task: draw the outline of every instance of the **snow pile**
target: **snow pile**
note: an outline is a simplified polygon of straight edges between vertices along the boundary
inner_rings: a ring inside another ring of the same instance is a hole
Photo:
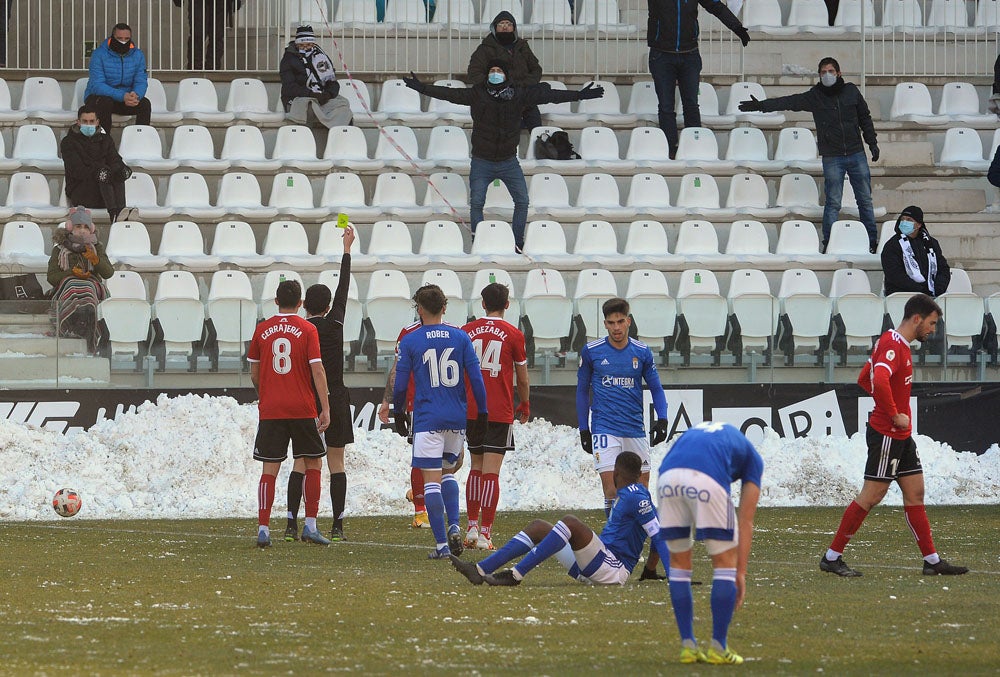
[[[258,415],[254,405],[238,405],[234,399],[190,395],[172,398],[162,395],[156,403],[147,402],[136,410],[102,422],[72,438],[0,420],[0,442],[6,475],[0,483],[0,519],[26,520],[55,518],[49,503],[54,492],[65,485],[80,491],[85,505],[81,513],[86,518],[150,518],[253,517],[260,466],[251,456]],[[503,470],[501,508],[510,510],[599,508],[603,501],[590,456],[580,450],[577,430],[537,420],[516,428],[517,451],[509,455]],[[769,430],[759,448],[766,462],[762,506],[815,506],[847,504],[859,489],[866,451],[863,435],[783,440]],[[409,476],[409,449],[405,441],[387,429],[371,432],[356,429],[356,443],[347,449],[349,515],[404,514],[411,508],[404,498]],[[1000,448],[995,443],[983,456],[956,451],[919,434],[916,439],[925,469],[928,503],[992,503],[1000,493]],[[279,476],[275,515],[282,514],[289,460]],[[667,443],[653,450],[654,472],[667,448]],[[894,486],[885,502],[899,506],[902,499]],[[320,515],[329,515],[330,508],[325,488]],[[458,473],[463,485],[466,471]]]

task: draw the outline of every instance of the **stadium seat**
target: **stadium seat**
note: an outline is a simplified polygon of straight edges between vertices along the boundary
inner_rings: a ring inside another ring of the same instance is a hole
[[[370,119],[376,122],[384,122],[388,116],[384,113],[376,112],[372,106],[369,89],[366,83],[355,78],[342,82],[339,94],[349,101],[351,111],[357,121]],[[367,6],[373,4],[365,0],[358,0]]]
[[[454,103],[440,99],[433,98],[429,100],[428,113],[435,113],[437,117],[458,126],[470,126],[472,122],[470,107],[466,105]],[[435,80],[434,85],[443,87],[456,88],[465,88],[466,84],[460,80],[446,80]],[[442,4],[438,4],[437,12],[441,11]],[[434,126],[433,130],[439,128]],[[430,157],[430,151],[427,156]]]
[[[304,227],[298,221],[280,220],[270,223],[262,248],[262,255],[273,257],[277,264],[295,269],[316,268],[326,265],[327,261],[325,256],[314,255],[309,252],[308,239]]]
[[[46,272],[50,256],[45,253],[45,242],[41,231],[38,225],[31,221],[10,221],[4,225],[2,239],[0,243],[0,266],[7,270],[12,270],[16,269],[20,272]]]
[[[775,247],[775,254],[792,261],[808,263],[815,263],[822,260],[819,250],[819,237],[816,226],[812,222],[801,220],[788,220],[783,222],[779,230],[778,240]]]
[[[470,146],[464,130],[460,127],[454,126],[439,125],[431,128],[426,155],[426,160],[437,166],[447,167],[452,172],[467,172],[471,166]]]
[[[845,32],[842,27],[828,27],[828,14],[826,6],[823,0],[791,0],[787,26],[796,28],[800,32],[840,35]]]
[[[926,22],[926,26],[941,32],[946,32],[962,34],[973,32],[969,30],[969,19],[964,0],[933,0]],[[978,5],[988,4],[988,1],[976,3]]]
[[[320,227],[315,255],[325,257],[328,263],[341,263],[343,252],[343,229],[339,227],[337,220],[331,220],[323,223]],[[377,262],[377,258],[361,253],[360,237],[356,237],[350,248],[352,271],[375,266]]]
[[[655,86],[653,80],[634,80],[632,86],[629,99],[626,109],[626,113],[635,114],[639,120],[654,122],[658,121],[658,98],[655,91]],[[644,127],[637,127],[638,130]]]
[[[893,29],[911,32],[923,26],[923,17],[920,6],[916,0],[884,0],[881,26],[891,33]],[[865,27],[873,27],[870,23]]]
[[[968,274],[964,269],[958,268],[951,268],[951,279],[947,291],[950,293],[965,293],[970,294],[974,293],[970,278]]]
[[[642,264],[663,267],[678,265],[685,261],[684,257],[671,254],[666,231],[662,223],[650,220],[637,220],[630,223],[625,245],[623,249],[623,254],[634,258],[638,266]]]
[[[426,266],[429,261],[427,256],[414,254],[411,234],[408,227],[404,222],[395,220],[382,220],[377,222],[372,226],[371,236],[367,250],[369,255],[377,257],[380,264],[390,264],[394,266],[418,268]]]
[[[585,210],[585,214],[602,219],[619,221],[631,219],[636,217],[638,210],[626,206],[622,206],[617,182],[614,177],[606,173],[588,173],[581,178],[579,191],[576,202],[576,207]]]
[[[508,271],[498,268],[488,268],[480,267],[474,275],[470,291],[469,308],[469,316],[478,319],[485,316],[486,312],[483,308],[481,295],[483,288],[494,282],[505,285],[509,291],[509,304],[504,317],[511,324],[516,326],[521,315],[520,302],[516,296],[514,284]]]
[[[154,339],[151,343],[150,352],[157,357],[160,371],[164,370],[171,356],[180,356],[187,360],[191,371],[195,370],[197,354],[194,345],[202,340],[205,315],[205,308],[201,301],[198,282],[190,271],[164,271],[158,276],[153,305],[153,313]]]
[[[585,210],[570,206],[568,188],[564,178],[558,173],[539,173],[531,176],[529,183],[529,215],[546,215],[554,219],[569,220],[583,218]]]
[[[667,280],[663,273],[655,269],[635,269],[630,274],[625,298],[629,303],[637,338],[651,347],[655,355],[660,354],[667,358],[669,354],[668,343],[672,346],[677,310],[676,300],[671,296]]]
[[[787,209],[791,214],[798,214],[807,218],[822,219],[823,209],[819,203],[819,191],[815,180],[807,174],[791,173],[782,174],[776,198],[776,206]]]
[[[728,144],[724,160],[735,162],[738,167],[744,167],[751,170],[765,172],[782,170],[786,167],[786,163],[778,160],[769,160],[767,142],[762,131],[754,127],[740,127],[730,131]]]
[[[564,27],[570,27],[574,24],[573,9],[566,0],[534,0],[531,11],[530,24],[541,27],[549,31],[558,30]]]
[[[164,224],[158,252],[159,256],[168,258],[170,262],[185,269],[199,272],[212,271],[219,269],[222,260],[218,257],[206,254],[204,240],[200,227],[192,221],[172,220]]]
[[[468,208],[468,195],[465,178],[455,173],[434,173],[429,176],[423,202],[423,206],[463,211]]]
[[[763,32],[772,35],[790,35],[797,32],[797,28],[793,27],[789,28],[784,26],[782,22],[782,10],[777,0],[752,0],[743,4],[742,23],[750,30]]]
[[[817,277],[811,269],[786,269],[782,275],[778,296],[781,306],[781,317],[776,347],[785,354],[787,365],[793,365],[795,354],[805,352],[815,355],[817,364],[823,364],[823,354],[828,347],[828,341],[832,311],[832,300],[821,293]]]
[[[720,206],[719,190],[714,177],[708,174],[700,173],[690,173],[682,177],[677,200],[677,206],[685,209],[689,213],[701,213],[707,209],[719,210]]]
[[[637,173],[631,178],[628,197],[625,204],[626,208],[633,209],[636,214],[647,215],[657,219],[669,221],[683,219],[687,212],[686,208],[670,206],[670,190],[665,178],[660,173]]]
[[[523,6],[521,0],[485,0],[482,6],[480,23],[488,27],[496,15],[501,11],[508,11],[513,15],[519,24],[524,20]]]
[[[957,352],[969,355],[969,362],[974,364],[976,359],[975,350],[982,332],[985,312],[984,300],[972,291],[954,290],[950,284],[948,291],[935,299],[942,309],[943,313],[945,360],[945,365],[951,361],[948,356]]]
[[[218,95],[213,82],[206,78],[184,78],[178,84],[175,109],[183,114],[185,118],[193,118],[203,124],[223,125],[233,122],[235,118],[234,113],[229,111],[220,111]]]
[[[63,125],[73,123],[77,118],[77,111],[67,111],[63,105],[63,97],[61,87],[58,81],[54,78],[33,76],[24,78],[19,109],[25,113],[30,118],[36,118],[45,122]]]
[[[699,85],[698,102],[703,125],[714,125],[727,128],[736,125],[736,116],[727,112],[721,114],[718,94],[710,82],[701,81]],[[679,120],[682,119],[682,107],[679,100],[679,92],[678,90],[675,108]]]
[[[714,132],[710,129],[702,127],[688,127],[680,131],[676,160],[684,163],[690,167],[702,167],[707,163],[711,163],[712,169],[716,168],[719,161],[719,146]],[[736,166],[734,162],[725,163],[729,169]]]
[[[221,177],[217,203],[218,207],[224,209],[227,214],[236,215],[245,220],[269,220],[277,217],[278,209],[270,206],[266,207],[262,205],[262,195],[260,186],[255,175],[248,172],[230,172]]]
[[[541,104],[539,109],[543,117],[543,121],[550,125],[566,128],[581,128],[591,123],[590,115],[572,111],[572,102],[568,102]],[[543,80],[540,82],[548,84],[552,89],[566,91],[568,88],[564,82],[549,80]]]
[[[591,2],[581,4],[579,12],[578,24],[589,27],[595,27],[603,34],[614,36],[623,36],[638,33],[638,26],[621,20],[618,0],[595,0]]]
[[[587,342],[607,335],[607,331],[604,326],[602,307],[607,300],[619,297],[616,283],[613,274],[608,270],[601,268],[584,269],[579,272],[573,298],[576,313],[584,322]]]
[[[690,364],[692,353],[701,354],[710,354],[714,365],[719,365],[727,328],[728,308],[728,301],[720,295],[718,281],[711,271],[699,268],[689,268],[682,271],[677,292],[677,306],[678,320],[674,338],[678,350],[682,355],[685,367]]]
[[[775,161],[794,169],[806,172],[817,172],[822,170],[822,161],[819,157],[816,139],[811,129],[800,127],[785,127],[780,131],[774,156]]]
[[[182,112],[168,109],[166,93],[163,85],[161,81],[155,78],[149,77],[147,80],[147,91],[145,97],[150,101],[151,107],[151,125],[158,127],[175,125],[181,122],[184,116]]]
[[[419,156],[417,140],[414,132],[409,126],[384,126],[379,134],[374,156],[375,160],[380,160],[389,168],[405,172],[422,171],[431,167],[433,163],[421,160]]]
[[[424,221],[432,216],[433,210],[427,207],[417,206],[415,188],[412,178],[407,174],[396,172],[384,172],[378,175],[371,204],[385,213],[410,221]]]
[[[384,22],[392,24],[406,24],[405,30],[424,29],[429,28],[427,18],[427,6],[420,0],[393,0],[386,5]]]
[[[484,263],[489,263],[506,268],[524,265],[526,261],[525,257],[515,252],[515,244],[513,232],[509,223],[496,220],[483,220],[477,226],[471,249],[472,254],[480,257]]]
[[[210,336],[214,335],[215,344],[212,350],[213,369],[218,369],[218,358],[223,356],[243,358],[246,343],[250,341],[257,323],[258,307],[253,297],[251,282],[245,272],[238,270],[223,270],[213,273],[209,286],[206,307],[206,315],[211,328]]]
[[[768,98],[760,83],[752,82],[737,82],[730,85],[729,97],[725,114],[733,116],[739,121],[751,123],[754,127],[779,127],[784,125],[785,117],[783,113],[777,112],[740,112],[738,108],[739,103],[751,100],[751,96],[761,100]]]
[[[598,122],[604,125],[630,126],[636,124],[638,119],[637,115],[629,113],[623,113],[620,99],[616,85],[613,81],[593,80],[580,85],[580,89],[590,84],[604,88],[604,95],[598,98],[581,100],[578,104],[578,115],[587,116],[583,124]],[[594,1],[598,2],[602,0],[591,0],[591,6]],[[582,3],[585,7],[588,3]],[[581,7],[581,13],[585,11]]]
[[[98,316],[107,330],[109,339],[108,356],[114,359],[118,357],[137,360],[143,353],[144,344],[149,336],[149,326],[151,318],[151,310],[144,282],[140,274],[134,271],[117,271],[105,281],[108,293],[98,306]]]
[[[3,135],[0,135],[0,171],[9,174],[18,171],[23,166],[20,160],[8,158],[6,151],[6,143],[3,139]]]
[[[839,220],[832,223],[829,241],[825,252],[827,256],[835,256],[840,260],[857,264],[879,265],[879,260],[877,256],[869,253],[869,237],[864,224],[856,220]]]
[[[563,270],[581,265],[585,259],[581,256],[568,254],[567,243],[563,228],[558,222],[550,220],[534,220],[527,224],[523,251],[525,255],[542,264],[549,265]]]
[[[735,262],[735,256],[720,254],[717,234],[714,226],[711,222],[704,220],[685,220],[679,225],[678,237],[674,253],[705,265],[717,265],[724,262],[730,264]]]
[[[931,97],[926,85],[919,82],[901,82],[896,84],[890,110],[889,119],[895,121],[906,121],[928,125],[945,124],[949,121],[947,117],[934,115],[932,111]]]
[[[169,172],[178,168],[179,164],[176,160],[164,158],[161,138],[154,127],[146,125],[129,125],[123,129],[118,151],[124,162],[131,168],[154,172]]]
[[[458,274],[454,271],[449,269],[427,269],[422,276],[420,285],[435,284],[440,287],[447,300],[447,306],[443,318],[444,322],[453,324],[460,327],[468,322],[468,307]]]
[[[644,127],[635,127],[631,130],[628,147],[626,151],[625,159],[631,161],[637,169],[661,172],[667,171],[671,166],[676,166],[674,162],[669,159],[669,145],[664,133],[659,127],[646,126]]]
[[[268,267],[274,264],[273,257],[257,254],[255,236],[250,225],[246,221],[220,221],[216,226],[210,255],[218,257],[223,263],[234,265],[239,268],[259,269]]]
[[[634,264],[634,258],[618,252],[617,239],[614,228],[607,220],[585,220],[580,223],[577,229],[577,234],[573,250],[573,254],[585,257],[587,261],[594,262],[604,266],[630,266]]]
[[[573,301],[567,297],[564,279],[558,270],[534,267],[528,271],[521,300],[522,311],[528,319],[531,330],[525,332],[536,352],[547,356],[562,350],[563,342],[569,335],[573,312]],[[529,349],[529,366],[534,361]]]
[[[845,177],[844,186],[842,196],[841,211],[856,216],[859,214],[856,197],[853,187],[850,182],[849,177]],[[873,204],[873,210],[875,218],[880,218],[886,215],[886,208],[878,206]]]
[[[859,31],[863,23],[866,28],[876,26],[874,7],[872,0],[842,0],[834,22],[835,26],[842,27],[852,32]]]
[[[498,210],[506,210],[507,213],[511,213],[514,208],[513,199],[505,184],[501,182],[494,181],[489,185],[486,196],[484,206],[486,214]]]
[[[268,206],[277,208],[281,214],[287,214],[296,220],[307,221],[328,218],[331,212],[329,207],[315,205],[312,186],[309,179],[305,174],[296,172],[279,172],[274,178]]]
[[[543,159],[537,159],[535,152],[535,142],[542,134],[551,134],[557,131],[562,131],[560,127],[548,125],[546,126],[536,127],[531,131],[525,153],[525,159],[521,162],[522,168],[525,172],[536,171],[555,171],[562,175],[566,175],[584,172],[587,166],[586,160],[580,159],[563,160]]]
[[[377,25],[377,14],[375,4],[364,0],[341,0],[337,5],[337,10],[335,16],[336,23],[331,27],[335,31],[349,29],[357,31],[365,31]],[[347,26],[336,25],[341,23]]]
[[[847,353],[854,349],[867,357],[882,330],[885,312],[885,306],[882,298],[872,293],[868,276],[863,270],[853,269],[839,269],[834,272],[829,295],[833,302],[833,318],[831,328],[832,347],[839,353],[841,365],[847,364]]]
[[[328,172],[332,169],[334,162],[329,159],[318,159],[317,154],[316,141],[310,128],[303,125],[282,125],[278,130],[274,150],[272,154],[273,159],[280,160],[283,164],[302,172]]]
[[[473,25],[478,32],[479,27],[476,23],[475,18],[475,8],[470,0],[441,0],[437,5],[436,11],[431,19],[432,23],[438,24],[451,25],[455,29],[459,27],[471,28]]]
[[[996,116],[991,113],[982,113],[978,93],[972,84],[965,82],[949,82],[942,87],[942,96],[938,110],[938,116],[946,116],[951,120],[958,123],[974,125],[989,125],[996,122]]]
[[[977,4],[974,22],[974,26],[979,29],[995,30],[1000,24],[1000,0],[980,0]],[[962,6],[964,11],[964,2]]]
[[[135,216],[144,221],[152,221],[168,219],[174,215],[175,211],[172,207],[165,207],[159,204],[157,196],[157,188],[153,178],[149,175],[141,172],[135,172],[125,181],[126,197],[126,204],[138,210]]]
[[[163,206],[174,209],[174,213],[187,215],[196,220],[221,219],[227,211],[223,208],[210,205],[209,190],[204,177],[200,174],[192,172],[173,173],[169,178]]]
[[[424,225],[418,254],[427,257],[431,262],[442,264],[454,269],[472,268],[478,266],[481,258],[465,253],[463,243],[463,232],[455,221],[438,219],[429,221]]]
[[[622,160],[619,154],[618,142],[614,130],[608,127],[586,127],[581,130],[578,151],[582,159],[586,161],[588,168],[597,168],[607,172],[628,172],[636,168],[633,160]]]
[[[278,285],[284,280],[294,280],[300,283],[303,289],[307,288],[302,282],[301,276],[298,272],[288,269],[271,270],[265,274],[259,303],[260,317],[265,320],[277,314],[278,310],[275,298]],[[306,314],[304,308],[300,308],[298,315],[304,318]]]
[[[256,78],[239,78],[231,81],[228,94],[225,110],[233,114],[237,120],[247,120],[253,123],[266,125],[279,124],[283,122],[285,118],[284,111],[278,112],[269,110],[268,96],[264,83]]]
[[[52,204],[52,195],[48,180],[41,173],[33,172],[16,172],[10,177],[6,204],[6,208],[0,212],[0,217],[9,218],[15,214],[25,214],[31,219],[37,221],[49,221],[59,219],[65,216],[68,210],[66,206],[56,206]]]
[[[215,157],[213,138],[208,128],[202,125],[181,125],[174,130],[170,153],[170,158],[198,172],[216,172],[229,170],[231,163],[226,159],[219,159]]]
[[[221,160],[229,163],[231,167],[242,169],[260,174],[268,174],[276,172],[281,168],[281,161],[270,159],[266,156],[265,141],[259,128],[252,125],[232,125],[227,128],[220,156]]]
[[[27,112],[23,110],[16,110],[12,108],[12,100],[9,87],[5,79],[0,78],[0,122],[7,123],[15,123],[23,121],[27,118]]]
[[[392,354],[395,344],[400,328],[408,324],[414,316],[414,311],[410,288],[405,276],[400,270],[378,270],[371,274],[365,305],[365,312],[373,327],[377,349],[380,354]]]
[[[773,261],[774,257],[770,254],[768,234],[764,226],[760,221],[752,220],[739,220],[732,223],[724,254],[737,256],[740,261],[744,261],[761,264]]]
[[[362,129],[352,125],[346,126],[335,126],[329,130],[323,158],[332,161],[335,166],[342,167],[354,171],[376,171],[382,169],[386,164],[382,161],[369,158],[366,138]]]
[[[58,145],[53,129],[45,125],[21,125],[17,129],[11,157],[27,167],[36,168],[40,171],[49,172],[63,171],[64,167],[62,159],[58,155]]]
[[[422,111],[419,93],[415,90],[408,88],[401,79],[388,79],[382,85],[378,111],[384,114],[388,121],[406,125],[425,125],[434,122],[437,117],[436,113]]]
[[[352,272],[348,286],[348,293],[346,302],[343,332],[345,354],[349,354],[351,342],[358,340],[360,336],[364,312],[360,299],[357,281]],[[340,270],[325,270],[320,273],[317,283],[326,285],[334,297],[340,281]]]
[[[166,257],[152,254],[149,234],[144,224],[137,221],[118,221],[111,224],[106,244],[106,252],[112,264],[142,271],[163,270],[170,261]]]
[[[737,365],[740,365],[745,354],[759,351],[765,357],[764,364],[769,364],[773,347],[773,339],[778,329],[779,305],[777,300],[771,293],[769,283],[764,273],[756,269],[740,269],[733,272],[727,297],[730,315],[729,320],[727,345],[733,353]]]
[[[319,207],[326,209],[331,213],[343,213],[348,214],[352,222],[373,221],[383,214],[379,206],[368,207],[366,203],[364,187],[360,178],[356,173],[344,172],[342,173],[331,173],[326,176]]]
[[[783,217],[788,213],[788,209],[781,207],[770,207],[768,188],[764,178],[758,174],[745,173],[734,175],[731,180],[725,207],[736,210],[737,214],[750,214],[757,218],[768,219],[775,219]]]

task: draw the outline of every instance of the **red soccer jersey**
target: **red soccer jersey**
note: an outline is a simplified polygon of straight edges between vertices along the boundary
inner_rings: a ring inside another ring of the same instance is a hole
[[[421,326],[421,322],[417,321],[401,329],[396,341],[395,354],[397,361],[399,357],[399,345],[403,338],[417,329]],[[411,373],[406,395],[406,412],[412,412],[415,389],[413,378]]]
[[[313,418],[317,417],[316,397],[311,368],[311,363],[321,361],[318,333],[313,324],[295,314],[277,314],[271,318],[260,322],[255,329],[248,352],[248,362],[259,362],[259,416],[260,420],[279,419],[298,419]]]
[[[509,424],[513,422],[513,396],[514,364],[522,365],[527,363],[524,334],[501,317],[484,317],[465,325],[462,329],[468,333],[471,339],[476,353],[479,358],[487,395],[487,405],[490,421]],[[476,418],[478,411],[470,388],[467,383],[468,419]]]
[[[898,413],[906,414],[912,420],[910,408],[910,399],[913,369],[909,342],[894,329],[889,329],[880,337],[868,361],[861,371],[858,381],[859,385],[875,398],[875,405],[868,422],[877,432],[895,439],[908,439],[911,435],[912,427],[905,429],[896,428],[892,423],[892,417]],[[884,370],[888,372],[889,393],[880,392],[876,394],[875,379],[880,375],[878,370]]]

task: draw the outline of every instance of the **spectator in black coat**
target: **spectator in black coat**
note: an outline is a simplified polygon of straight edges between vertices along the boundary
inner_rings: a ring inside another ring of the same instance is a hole
[[[298,124],[310,124],[317,122],[329,128],[351,124],[353,117],[349,102],[339,94],[341,85],[337,80],[332,60],[317,44],[315,33],[310,25],[297,27],[296,38],[287,45],[279,66],[281,82],[281,97],[288,119]]]
[[[884,291],[886,295],[897,292],[922,293],[935,297],[947,292],[951,277],[950,268],[937,240],[930,235],[925,226],[922,209],[916,206],[908,206],[899,215],[895,228],[895,236],[886,242],[881,254],[881,260],[884,273]]]
[[[99,124],[96,108],[85,105],[79,108],[77,121],[62,140],[60,145],[65,171],[65,191],[70,204],[84,207],[106,209],[113,224],[125,205],[125,182],[131,174],[130,168],[126,166],[118,152],[113,139]]]

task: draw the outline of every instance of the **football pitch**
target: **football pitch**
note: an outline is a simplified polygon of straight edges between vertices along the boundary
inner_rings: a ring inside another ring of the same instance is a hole
[[[275,509],[273,548],[261,551],[254,546],[255,520],[59,521],[3,524],[0,528],[3,580],[0,593],[0,674],[299,674],[313,672],[350,672],[364,674],[708,674],[724,671],[758,674],[947,675],[996,674],[1000,667],[1000,509],[996,506],[948,506],[928,508],[938,551],[973,571],[961,577],[923,577],[919,555],[900,508],[877,507],[850,546],[844,559],[865,573],[861,579],[843,579],[818,571],[818,560],[839,520],[842,508],[771,508],[758,511],[746,603],[733,620],[729,645],[748,661],[740,667],[677,664],[678,639],[664,582],[639,582],[637,570],[625,587],[586,586],[571,580],[554,560],[544,563],[516,588],[472,586],[445,561],[427,561],[432,539],[428,530],[410,530],[406,517],[348,518],[345,530],[350,541],[325,547],[281,541],[284,522]],[[696,631],[702,644],[710,640],[711,569],[703,549],[696,545],[695,586]],[[497,546],[536,514],[500,513],[495,527]],[[595,511],[578,514],[599,530],[604,514]],[[462,558],[479,559],[483,554],[467,551]],[[560,512],[540,516],[558,520]]]

